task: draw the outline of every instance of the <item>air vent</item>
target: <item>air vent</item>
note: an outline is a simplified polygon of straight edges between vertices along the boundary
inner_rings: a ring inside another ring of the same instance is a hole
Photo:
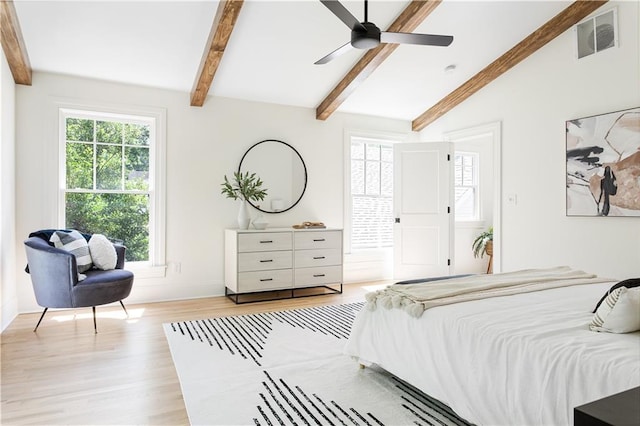
[[[574,30],[576,37],[576,50],[578,59],[595,54],[618,45],[617,34],[617,15],[615,8],[591,18],[577,25]]]

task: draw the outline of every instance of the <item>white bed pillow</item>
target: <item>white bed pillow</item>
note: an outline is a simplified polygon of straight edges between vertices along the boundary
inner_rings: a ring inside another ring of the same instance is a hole
[[[627,333],[640,330],[640,287],[628,288],[624,287],[620,287],[611,292],[600,305],[595,313],[591,323],[589,327],[591,331],[618,333]]]
[[[73,254],[76,258],[78,273],[84,272],[92,268],[92,260],[87,242],[80,232],[76,230],[71,230],[70,232],[60,231],[55,231],[51,236],[49,241],[53,243],[56,248],[62,249]]]
[[[110,270],[115,269],[117,261],[117,254],[114,246],[107,238],[107,237],[101,234],[93,234],[88,243],[91,256],[94,264],[98,269],[105,270]]]

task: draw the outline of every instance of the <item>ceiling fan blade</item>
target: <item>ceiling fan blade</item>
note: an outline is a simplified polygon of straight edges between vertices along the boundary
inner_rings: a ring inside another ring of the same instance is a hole
[[[381,32],[381,43],[389,43],[412,44],[422,45],[443,46],[449,46],[453,40],[453,36],[436,35],[428,34],[402,33],[398,32]]]
[[[322,4],[326,6],[329,10],[343,22],[352,30],[357,29],[362,31],[366,31],[365,27],[338,1],[332,0],[320,0]]]
[[[314,63],[316,65],[321,64],[325,64],[329,62],[339,56],[353,49],[353,48],[350,42],[349,42],[335,50],[329,54]]]

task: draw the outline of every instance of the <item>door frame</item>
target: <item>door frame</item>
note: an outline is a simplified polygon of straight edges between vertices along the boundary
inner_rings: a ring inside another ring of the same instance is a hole
[[[462,142],[471,140],[480,137],[491,137],[493,146],[493,164],[494,168],[493,185],[493,267],[494,273],[502,272],[502,237],[501,232],[502,220],[501,216],[502,208],[502,185],[501,174],[502,170],[501,155],[501,121],[498,121],[443,133],[443,140],[454,143],[454,152],[456,142]]]

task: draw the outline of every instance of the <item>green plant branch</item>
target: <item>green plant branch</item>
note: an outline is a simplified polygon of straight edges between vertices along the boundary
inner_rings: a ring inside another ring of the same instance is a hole
[[[267,188],[262,188],[263,182],[255,173],[249,173],[248,171],[244,173],[238,172],[234,172],[233,179],[230,181],[225,174],[224,181],[221,185],[222,187],[221,193],[227,197],[235,200],[239,199],[256,202],[264,200],[264,199],[267,194]]]

